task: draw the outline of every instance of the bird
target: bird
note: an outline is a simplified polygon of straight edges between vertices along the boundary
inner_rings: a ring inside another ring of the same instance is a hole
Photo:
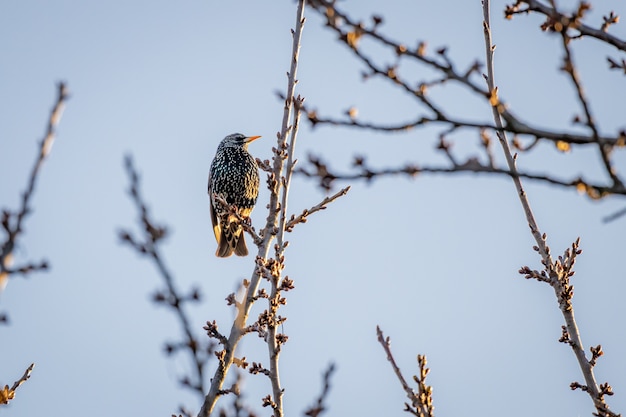
[[[248,250],[246,245],[241,221],[216,199],[216,195],[219,196],[235,209],[241,218],[248,219],[256,203],[259,191],[259,175],[257,161],[248,151],[248,144],[262,136],[246,136],[240,133],[236,133],[226,136],[220,143],[210,167],[208,181],[208,191],[210,202],[210,211],[213,229],[218,246],[216,252],[216,257],[225,258],[230,256],[234,253],[238,256],[248,256]]]

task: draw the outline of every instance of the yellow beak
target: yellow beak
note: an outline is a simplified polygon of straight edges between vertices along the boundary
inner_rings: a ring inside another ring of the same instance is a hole
[[[247,144],[250,143],[255,140],[259,138],[261,138],[261,136],[249,136],[251,137],[246,137],[245,143]]]

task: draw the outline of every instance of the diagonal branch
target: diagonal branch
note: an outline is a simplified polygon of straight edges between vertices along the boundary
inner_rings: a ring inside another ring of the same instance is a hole
[[[416,392],[408,384],[396,362],[390,347],[390,337],[385,338],[383,333],[379,326],[376,327],[377,338],[387,355],[387,359],[391,365],[393,370],[408,398],[412,404],[405,403],[405,411],[409,412],[414,415],[420,417],[432,417],[434,414],[434,410],[432,396],[432,387],[425,384],[425,379],[429,371],[426,367],[426,358],[422,355],[418,355],[418,362],[420,370],[420,377],[414,376],[414,380],[418,383],[418,391]]]
[[[285,232],[291,232],[295,226],[300,223],[306,223],[308,216],[318,211],[326,209],[327,205],[329,204],[338,198],[346,195],[351,187],[349,186],[342,189],[333,195],[326,197],[317,205],[305,210],[298,216],[292,215],[288,222],[286,223],[285,228]]]
[[[32,371],[34,367],[34,363],[27,368],[22,376],[16,381],[14,383],[10,389],[6,384],[4,388],[0,388],[0,405],[4,404],[8,404],[13,398],[14,400],[16,390],[20,386],[30,378]]]
[[[183,295],[175,284],[173,276],[167,267],[160,251],[159,244],[167,234],[167,230],[163,227],[156,224],[149,215],[147,206],[141,194],[139,176],[135,168],[131,157],[126,155],[125,166],[130,182],[129,193],[140,215],[140,222],[143,228],[143,236],[139,238],[134,237],[129,231],[121,230],[119,236],[122,242],[131,246],[140,254],[150,258],[166,285],[166,289],[164,293],[158,292],[154,297],[154,302],[163,304],[172,309],[179,322],[184,336],[181,344],[166,344],[166,352],[170,354],[179,349],[189,352],[192,364],[192,375],[183,377],[180,381],[182,385],[187,387],[202,397],[205,391],[204,371],[210,357],[208,353],[212,351],[212,345],[204,346],[194,335],[189,317],[184,307],[186,303],[200,301],[200,295],[198,290],[192,290],[191,295]]]
[[[23,232],[23,224],[25,219],[32,211],[31,201],[33,197],[37,180],[44,162],[52,147],[56,135],[56,131],[64,110],[66,101],[70,97],[66,84],[62,82],[57,85],[57,96],[56,101],[51,111],[48,121],[45,135],[40,142],[38,156],[31,170],[27,184],[26,189],[22,195],[21,206],[14,214],[7,210],[4,210],[2,216],[2,227],[7,235],[6,239],[0,247],[0,281],[2,281],[2,276],[17,272],[29,272],[33,269],[45,269],[48,265],[42,262],[39,267],[29,268],[22,267],[11,269],[10,264],[13,250],[16,244],[18,238]]]
[[[537,277],[527,268],[523,268],[520,272],[549,283],[555,292],[559,306],[565,320],[562,341],[567,341],[574,352],[585,380],[586,385],[572,385],[572,389],[583,388],[591,397],[599,416],[615,416],[604,400],[604,395],[610,393],[610,386],[606,391],[604,386],[600,390],[595,378],[591,361],[587,360],[579,330],[576,322],[572,303],[573,291],[568,279],[573,275],[572,269],[575,257],[579,253],[577,240],[574,244],[571,251],[567,252],[554,263],[546,239],[546,233],[542,234],[530,206],[529,200],[525,192],[516,168],[516,156],[512,156],[506,136],[506,132],[500,128],[497,133],[510,171],[514,174],[512,178],[532,234],[536,243],[535,249],[540,255],[547,274]],[[492,41],[490,21],[490,0],[483,0],[483,12],[484,20],[483,24],[488,72],[485,79],[493,98],[492,102],[493,116],[497,126],[502,126],[501,113],[501,106],[497,99],[497,89],[495,85],[494,66],[493,56],[495,48]]]
[[[331,386],[330,383],[331,378],[336,369],[335,365],[331,363],[328,367],[323,376],[323,386],[322,391],[316,401],[315,405],[306,410],[304,414],[305,416],[314,417],[318,417],[323,414],[323,412],[327,410],[327,405],[324,404],[326,400],[329,395]]]

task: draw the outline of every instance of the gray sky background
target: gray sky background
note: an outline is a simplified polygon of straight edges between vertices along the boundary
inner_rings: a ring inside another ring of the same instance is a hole
[[[295,2],[133,1],[4,1],[0,6],[0,206],[16,209],[54,98],[56,81],[66,80],[72,94],[58,131],[58,137],[43,170],[16,259],[49,259],[52,271],[12,280],[0,297],[0,310],[10,313],[11,325],[1,328],[0,383],[11,385],[32,361],[36,370],[3,413],[9,416],[169,416],[182,403],[197,411],[197,399],[178,387],[175,379],[188,364],[184,357],[175,361],[163,356],[163,343],[180,335],[174,316],[148,300],[161,282],[152,265],[118,243],[117,230],[137,225],[137,214],[128,197],[122,156],[131,152],[142,175],[142,188],[153,217],[171,227],[163,252],[181,290],[199,284],[206,301],[190,312],[199,335],[204,322],[214,319],[227,330],[233,313],[223,300],[253,269],[253,258],[216,259],[206,193],[207,172],[219,141],[230,132],[264,136],[249,148],[256,157],[269,158],[282,117],[282,104],[274,93],[285,89],[295,14]],[[290,337],[280,360],[287,415],[299,415],[320,392],[322,372],[331,361],[337,364],[327,415],[401,416],[405,397],[376,339],[375,326],[380,325],[391,339],[395,356],[408,378],[417,372],[416,354],[427,354],[437,415],[589,415],[593,410],[587,394],[569,390],[570,382],[583,380],[570,348],[557,342],[563,320],[549,286],[524,280],[517,272],[522,265],[541,266],[512,183],[508,179],[469,175],[421,176],[414,179],[386,178],[367,185],[356,181],[350,193],[291,233],[285,273],[295,280],[296,289],[287,294],[285,333]],[[583,253],[576,266],[574,304],[585,347],[602,343],[605,353],[595,369],[598,382],[609,381],[617,395],[607,401],[615,411],[626,413],[626,354],[623,245],[625,219],[606,225],[600,219],[624,207],[625,199],[590,200],[576,193],[525,182],[531,204],[555,256],[581,236]],[[497,81],[501,95],[523,119],[551,128],[568,127],[579,107],[568,79],[558,70],[562,56],[558,38],[538,30],[543,19],[532,15],[503,20],[504,1],[492,2]],[[407,121],[424,111],[384,81],[360,81],[361,67],[309,10],[300,59],[298,92],[323,115],[337,115],[355,105],[364,121]],[[383,32],[410,45],[426,39],[430,51],[444,45],[461,68],[484,58],[480,1],[351,1],[340,2],[352,16],[366,19],[374,12],[384,16]],[[447,163],[434,149],[439,130],[433,128],[392,135],[320,127],[313,130],[304,123],[298,144],[299,159],[314,151],[339,168],[347,168],[354,154],[367,155],[372,165],[380,167],[412,162]],[[606,56],[621,56],[594,40],[575,43],[573,52],[602,131],[608,135],[624,127],[625,76],[607,69]],[[546,144],[520,156],[519,164],[537,172],[558,171],[561,178],[599,178],[599,157],[592,149],[563,154]],[[457,87],[432,92],[438,101],[458,117],[490,121],[490,109]],[[316,204],[325,196],[312,181],[295,178],[289,206],[293,214]],[[265,377],[248,375],[245,384],[249,403],[263,415],[259,399],[271,391]],[[240,347],[249,361],[267,363],[265,345],[250,335]],[[589,22],[598,27],[607,11],[626,12],[622,1],[597,1]],[[468,133],[453,137],[458,154],[478,153],[478,137]],[[252,219],[257,228],[264,222],[268,193],[264,188]],[[407,66],[404,70],[417,80],[432,75],[422,68]],[[623,24],[610,28],[615,35],[626,38]],[[616,155],[617,168],[624,172],[624,153]],[[384,52],[374,49],[371,54],[385,60]]]

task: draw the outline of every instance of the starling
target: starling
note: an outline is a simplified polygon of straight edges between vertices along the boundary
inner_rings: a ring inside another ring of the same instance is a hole
[[[242,226],[236,216],[229,213],[228,208],[216,201],[214,195],[219,195],[230,205],[234,207],[242,218],[247,219],[250,215],[255,205],[259,190],[259,179],[258,166],[255,160],[248,152],[247,148],[249,143],[259,138],[261,136],[251,136],[247,137],[242,134],[236,133],[225,137],[218,146],[216,154],[211,164],[208,181],[208,191],[210,202],[210,210],[213,229],[218,245],[216,257],[230,257],[233,252],[240,257],[248,255]]]

